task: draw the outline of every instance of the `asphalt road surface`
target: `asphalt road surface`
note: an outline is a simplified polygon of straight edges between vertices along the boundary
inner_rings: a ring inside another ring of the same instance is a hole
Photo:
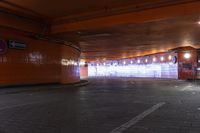
[[[200,84],[197,82],[173,80],[161,79],[120,78],[90,78],[88,86],[70,86],[50,85],[29,87],[5,88],[0,89],[0,133],[200,133]]]

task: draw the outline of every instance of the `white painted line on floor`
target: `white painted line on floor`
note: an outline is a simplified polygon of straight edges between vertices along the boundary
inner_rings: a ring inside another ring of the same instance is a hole
[[[131,84],[135,84],[135,82],[133,81],[131,81]]]
[[[186,87],[190,88],[192,87],[194,87],[190,85]]]
[[[138,122],[155,111],[161,107],[166,103],[164,102],[160,102],[162,103],[159,103],[153,106],[147,110],[140,114],[135,117],[129,121],[118,127],[111,131],[110,133],[121,133],[129,128],[133,126]]]

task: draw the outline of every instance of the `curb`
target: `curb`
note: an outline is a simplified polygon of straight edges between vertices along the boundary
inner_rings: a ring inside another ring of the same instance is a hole
[[[73,85],[76,87],[79,87],[88,85],[89,83],[89,81],[85,80],[84,81],[86,82],[81,83],[81,82],[77,84]]]
[[[4,88],[1,92],[0,90],[0,95],[9,94],[14,94],[28,92],[35,92],[48,91],[53,90],[60,89],[62,90],[63,88],[70,87],[78,87],[85,86],[89,84],[89,81],[85,80],[81,80],[81,81],[77,83],[71,84],[62,85],[58,84],[50,86],[46,86],[45,88],[45,85],[39,86],[34,85],[36,86],[22,86],[24,87],[20,89],[19,85],[18,87],[8,87],[10,88],[12,89],[8,89]]]

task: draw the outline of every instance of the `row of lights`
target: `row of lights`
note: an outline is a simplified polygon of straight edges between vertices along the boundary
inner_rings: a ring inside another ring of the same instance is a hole
[[[191,58],[191,54],[189,53],[185,53],[184,56],[185,59],[187,59]],[[172,56],[170,54],[168,57],[168,60],[172,60]],[[161,58],[160,56],[160,60],[163,61],[166,59],[162,56]],[[153,59],[153,62],[156,62],[157,60],[157,59],[155,56]],[[138,58],[137,63],[140,64],[141,62],[140,58],[139,60]],[[145,59],[145,62],[148,63],[148,59]],[[126,62],[126,61],[124,61],[123,63],[125,66]],[[105,66],[106,64],[104,61],[103,65]],[[133,61],[130,61],[131,64],[133,64]],[[98,66],[99,66],[98,62],[97,65]]]
[[[155,56],[153,59],[153,62],[156,62],[157,60],[157,58]],[[172,56],[170,54],[168,57],[169,60],[172,60]],[[161,58],[160,56],[160,60],[163,61],[166,59],[162,56]],[[140,58],[139,60],[138,58],[137,63],[140,64],[141,62]],[[145,59],[146,64],[148,61],[148,59]],[[125,66],[126,62],[126,61],[124,61],[123,63]],[[132,64],[133,64],[133,61],[129,62]]]
[[[172,60],[172,56],[170,54],[168,57],[169,60]],[[159,59],[162,61],[166,60],[165,59],[163,56]],[[155,56],[153,59],[153,62],[156,62],[157,58]],[[140,64],[141,62],[140,58],[139,60],[138,58],[137,63]],[[148,59],[145,59],[146,64],[148,61]],[[125,66],[126,62],[126,61],[124,61],[123,63]],[[104,61],[103,65],[105,66],[106,64]],[[132,64],[133,64],[133,61],[129,62]],[[99,66],[98,62],[97,65],[98,66]]]

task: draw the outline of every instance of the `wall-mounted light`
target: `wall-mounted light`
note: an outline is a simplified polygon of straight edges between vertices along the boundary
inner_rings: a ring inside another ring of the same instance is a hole
[[[164,61],[164,57],[162,55],[161,60],[162,61]]]
[[[148,61],[148,59],[145,59],[146,64]]]
[[[133,61],[129,62],[132,64],[133,64]]]
[[[168,59],[171,60],[172,58],[171,54],[170,56],[169,54]]]
[[[125,66],[126,62],[126,61],[124,61],[123,63]]]
[[[185,59],[189,59],[191,56],[191,54],[189,53],[185,53],[184,56]]]
[[[154,56],[153,61],[154,62],[156,62],[156,58]]]
[[[140,60],[137,60],[137,63],[140,63]]]
[[[103,63],[104,67],[106,64],[107,63]]]

